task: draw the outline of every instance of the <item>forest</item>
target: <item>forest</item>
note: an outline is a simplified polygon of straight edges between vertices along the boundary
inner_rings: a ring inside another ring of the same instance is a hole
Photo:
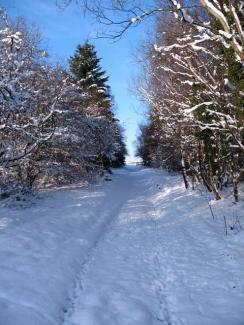
[[[223,188],[231,186],[235,201],[239,201],[238,185],[244,178],[244,79],[243,56],[244,37],[243,30],[244,22],[242,1],[202,1],[203,6],[191,5],[186,9],[180,1],[171,1],[173,14],[169,15],[158,8],[159,13],[149,40],[142,45],[138,61],[142,67],[142,73],[136,85],[137,94],[148,104],[148,115],[147,122],[141,126],[141,130],[137,154],[142,158],[145,165],[158,168],[165,168],[170,171],[177,171],[182,173],[186,189],[190,186],[194,187],[198,184],[203,184],[206,189],[211,192],[216,200],[221,199],[221,192]]]
[[[48,60],[48,53],[40,45],[41,36],[37,29],[29,26],[23,18],[17,18],[13,21],[9,20],[6,13],[2,10],[0,14],[0,103],[0,197],[3,199],[15,194],[19,198],[23,195],[32,193],[36,189],[91,181],[112,167],[124,166],[126,150],[123,138],[123,131],[114,113],[114,103],[108,82],[109,78],[100,65],[100,60],[93,45],[88,42],[78,45],[69,61],[69,65],[66,69],[59,64],[51,64]]]
[[[243,2],[239,0],[231,1],[224,0],[218,1],[183,2],[174,0],[164,1],[160,0],[149,4],[136,1],[117,1],[113,2],[85,1],[81,3],[105,29],[100,36],[116,40],[121,38],[130,28],[139,26],[147,19],[153,19],[150,29],[150,36],[145,39],[136,54],[136,59],[141,67],[141,74],[134,83],[135,92],[148,108],[146,122],[141,125],[138,139],[137,154],[146,166],[161,168],[182,173],[186,189],[202,183],[216,200],[220,200],[222,189],[231,185],[235,201],[239,200],[238,184],[243,180],[244,166],[244,132],[243,128],[244,86],[243,51],[244,42],[243,23]],[[102,68],[94,46],[88,42],[82,45],[78,45],[73,56],[69,60],[69,67],[65,68],[57,64],[50,65],[47,52],[40,48],[40,36],[37,30],[30,28],[21,17],[12,22],[8,19],[6,13],[2,10],[1,15],[1,107],[0,131],[1,129],[0,176],[2,197],[8,196],[12,190],[29,191],[35,186],[45,186],[53,184],[62,184],[91,179],[115,166],[122,166],[125,161],[126,150],[121,127],[114,114],[114,104],[107,77]],[[72,1],[61,1],[60,5],[69,6]]]

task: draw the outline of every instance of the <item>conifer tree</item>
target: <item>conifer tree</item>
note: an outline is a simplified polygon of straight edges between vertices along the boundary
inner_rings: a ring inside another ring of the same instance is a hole
[[[93,115],[96,117],[103,118],[109,126],[113,133],[114,147],[113,153],[108,155],[101,151],[101,155],[99,159],[107,170],[112,166],[114,167],[118,167],[124,164],[126,152],[125,145],[123,141],[122,132],[118,122],[113,113],[113,99],[110,91],[110,87],[107,83],[109,78],[104,70],[101,68],[100,61],[94,46],[88,42],[85,42],[84,45],[78,45],[74,54],[69,60],[70,68],[73,77],[79,86],[90,94],[90,100],[93,105],[88,105],[93,107]]]
[[[110,92],[110,88],[107,82],[109,78],[106,74],[106,71],[102,70],[100,63],[100,58],[98,58],[94,45],[87,42],[83,45],[78,45],[75,52],[74,56],[71,57],[69,61],[70,67],[71,72],[74,78],[79,82],[80,86],[84,88],[90,92],[92,97],[96,100],[101,109],[99,114],[112,118],[112,114],[111,110],[112,104],[112,98]]]

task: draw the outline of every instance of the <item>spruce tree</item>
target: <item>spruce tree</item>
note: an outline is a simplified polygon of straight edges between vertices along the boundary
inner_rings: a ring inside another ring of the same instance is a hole
[[[111,110],[112,106],[112,97],[110,93],[110,88],[107,83],[109,78],[106,74],[106,71],[102,70],[100,63],[100,58],[98,58],[94,45],[93,45],[85,41],[84,45],[78,45],[75,52],[74,56],[71,56],[69,62],[70,66],[70,70],[74,78],[78,81],[81,86],[90,92],[93,98],[97,100],[101,109],[101,114],[106,116],[112,118],[112,114]]]
[[[98,115],[106,120],[113,133],[114,145],[113,153],[109,155],[102,153],[99,159],[105,168],[116,167],[124,165],[126,152],[125,145],[123,141],[122,132],[119,126],[118,121],[114,116],[112,109],[113,107],[113,99],[110,92],[110,87],[107,83],[109,78],[101,67],[100,62],[101,61],[96,52],[94,45],[93,45],[86,41],[83,45],[78,45],[73,56],[71,56],[69,61],[71,74],[75,80],[83,90],[89,91],[93,105],[99,108]]]

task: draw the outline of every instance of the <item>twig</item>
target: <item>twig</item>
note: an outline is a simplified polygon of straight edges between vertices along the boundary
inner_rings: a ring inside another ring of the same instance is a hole
[[[209,207],[211,214],[213,218],[213,220],[215,220],[215,216],[212,209],[210,202],[208,202]]]
[[[223,216],[225,225],[225,229],[226,237],[228,235],[227,224],[225,215]]]

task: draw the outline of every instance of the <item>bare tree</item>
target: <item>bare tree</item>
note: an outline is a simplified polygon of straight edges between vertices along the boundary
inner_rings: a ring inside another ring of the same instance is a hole
[[[153,3],[148,4],[146,1],[140,0],[88,0],[84,0],[80,1],[85,9],[92,13],[96,17],[97,21],[106,27],[104,31],[100,37],[105,37],[115,39],[119,39],[129,28],[138,26],[141,22],[164,12],[167,17],[170,13],[177,19],[194,26],[203,39],[207,37],[213,41],[221,42],[225,47],[232,48],[236,54],[237,61],[244,61],[244,41],[243,18],[243,2],[240,0],[200,0],[194,1],[174,0],[157,0]],[[70,4],[73,0],[60,0],[59,4],[65,6]],[[216,23],[212,24],[213,21],[217,21],[220,27],[216,29]],[[196,10],[198,13],[196,16]]]
[[[144,69],[144,73],[137,85],[138,92],[150,107],[150,116],[148,129],[151,132],[142,134],[143,140],[149,149],[143,149],[150,158],[150,164],[158,166],[165,166],[173,169],[172,164],[175,164],[175,160],[171,160],[175,152],[181,162],[181,168],[186,188],[188,184],[187,179],[190,175],[193,184],[201,180],[208,189],[213,192],[216,199],[220,198],[218,187],[222,187],[229,175],[232,182],[236,200],[238,200],[237,180],[241,166],[237,162],[238,153],[241,154],[242,148],[234,138],[241,138],[241,133],[243,121],[241,117],[239,107],[234,105],[229,88],[224,85],[224,80],[229,67],[219,47],[207,40],[198,44],[198,33],[189,25],[169,20],[163,20],[159,17],[154,39],[146,45],[146,51],[141,60]],[[147,136],[151,138],[152,147],[148,141]]]

